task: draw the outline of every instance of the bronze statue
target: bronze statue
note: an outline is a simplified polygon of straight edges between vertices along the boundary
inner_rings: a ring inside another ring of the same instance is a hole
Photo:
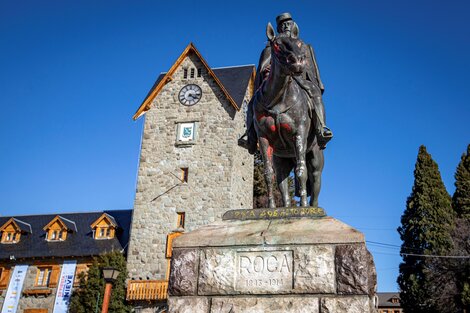
[[[312,47],[298,38],[298,28],[288,12],[276,17],[278,34],[276,37],[273,28],[269,22],[267,29],[267,35],[270,45],[263,50],[258,68],[256,91],[249,105],[247,117],[249,152],[254,153],[253,141],[257,139],[259,147],[265,166],[265,179],[268,189],[269,208],[274,208],[275,204],[273,195],[272,184],[275,171],[284,206],[290,206],[290,200],[288,184],[288,178],[293,168],[295,173],[297,192],[300,197],[300,205],[306,207],[310,195],[310,206],[318,207],[318,197],[321,185],[321,175],[324,163],[323,150],[328,142],[332,137],[332,133],[325,123],[324,109],[321,96],[323,88]]]
[[[318,66],[312,45],[307,44],[308,49],[307,54],[305,70],[302,75],[303,87],[307,92],[312,100],[314,114],[317,120],[316,125],[316,134],[321,149],[325,149],[328,142],[332,139],[333,135],[329,127],[326,126],[326,117],[322,95],[324,91],[324,86],[321,80]],[[268,77],[270,69],[271,59],[271,48],[268,41],[266,46],[261,53],[258,65],[255,82],[255,91],[260,87],[262,82]],[[293,20],[290,13],[282,13],[276,17],[277,31],[279,36],[298,37],[298,26]],[[247,137],[245,145],[251,154],[255,153],[257,149],[257,138],[255,130],[253,126],[253,106],[251,101],[247,109],[247,131],[241,138]]]

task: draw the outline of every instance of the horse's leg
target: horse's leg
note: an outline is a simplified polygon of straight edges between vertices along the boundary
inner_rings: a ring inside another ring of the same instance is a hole
[[[284,207],[290,207],[291,203],[289,191],[289,177],[290,173],[294,166],[293,161],[289,158],[281,158],[273,155],[273,162],[275,170],[277,182],[282,198],[283,203]]]
[[[321,187],[321,178],[322,172],[324,165],[324,159],[323,150],[320,150],[318,146],[315,146],[312,151],[309,152],[307,156],[307,162],[309,170],[309,177],[311,188],[311,192],[310,205],[313,207],[318,207],[318,200]]]
[[[301,200],[300,204],[302,207],[306,207],[308,198],[306,184],[308,176],[306,162],[305,160],[306,156],[306,144],[307,138],[304,125],[300,125],[297,132],[295,136],[295,143],[296,165],[295,173],[298,181],[298,184],[300,188],[299,193]]]
[[[259,146],[261,154],[263,159],[264,165],[264,174],[265,182],[267,187],[268,195],[268,202],[269,208],[275,208],[275,204],[273,192],[274,171],[273,168],[273,147],[270,145],[268,140],[264,137],[259,137]]]

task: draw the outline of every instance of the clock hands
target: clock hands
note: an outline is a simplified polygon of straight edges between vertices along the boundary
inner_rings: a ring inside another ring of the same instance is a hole
[[[201,88],[197,85],[193,84],[188,84],[181,89],[178,97],[180,102],[184,105],[193,105],[197,103],[202,97],[202,92]]]

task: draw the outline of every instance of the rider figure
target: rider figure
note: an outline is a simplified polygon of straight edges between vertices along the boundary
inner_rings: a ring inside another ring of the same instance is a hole
[[[327,143],[333,136],[331,130],[326,126],[324,105],[322,99],[324,87],[321,81],[318,66],[315,57],[313,49],[311,45],[307,45],[307,49],[308,56],[306,69],[300,78],[296,79],[299,84],[307,93],[313,104],[313,113],[317,117],[316,130],[318,143],[321,149],[325,148]],[[255,82],[255,91],[259,88],[264,80],[269,76],[271,56],[271,50],[269,42],[262,51],[258,65]],[[253,117],[253,102],[249,101],[247,113],[247,130],[242,137],[248,136],[247,146],[248,150],[251,154],[255,153],[257,148],[257,136],[254,128]],[[298,36],[293,33],[295,23],[289,13],[283,13],[276,17],[277,28],[278,36]]]

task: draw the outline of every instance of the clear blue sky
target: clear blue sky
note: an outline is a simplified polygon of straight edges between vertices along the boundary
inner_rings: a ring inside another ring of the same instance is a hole
[[[265,43],[265,27],[268,21],[275,22],[276,15],[285,11],[292,13],[300,28],[300,36],[315,48],[326,91],[324,97],[329,125],[336,135],[326,151],[326,163],[320,203],[329,214],[363,231],[367,240],[399,245],[400,241],[396,230],[413,182],[413,169],[419,145],[424,144],[437,162],[449,192],[454,193],[453,175],[461,155],[470,141],[469,77],[470,71],[470,1],[270,1],[77,1],[0,1],[0,215],[9,215],[133,208],[142,120],[135,122],[130,119],[160,72],[168,69],[191,40],[212,67],[257,63],[259,54]],[[394,291],[400,258],[397,249],[368,245],[376,261],[380,291]]]

